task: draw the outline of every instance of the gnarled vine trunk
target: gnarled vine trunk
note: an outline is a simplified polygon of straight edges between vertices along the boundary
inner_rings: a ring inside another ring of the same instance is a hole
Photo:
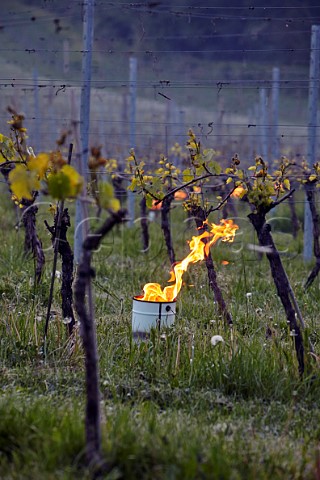
[[[265,214],[259,212],[249,214],[248,217],[256,231],[260,245],[267,248],[266,255],[269,262],[274,283],[276,287],[278,295],[284,308],[291,332],[293,334],[300,375],[304,374],[304,350],[303,339],[300,328],[297,322],[295,309],[292,303],[291,291],[292,291],[288,278],[285,271],[278,251],[274,243],[271,231],[271,227],[266,221]]]
[[[57,238],[57,224],[59,213],[59,211],[56,212],[54,226],[50,227],[45,220],[45,225],[51,234],[51,238],[53,245],[58,241],[58,253],[60,254],[62,262],[62,273],[61,280],[62,278],[61,289],[62,309],[63,319],[69,319],[67,324],[68,332],[71,336],[75,322],[73,307],[73,292],[72,288],[73,282],[74,255],[67,238],[67,232],[70,225],[70,217],[67,208],[63,210],[61,217],[61,222],[59,230],[59,238]]]
[[[228,325],[232,325],[233,321],[230,312],[229,312],[222,293],[217,281],[217,276],[211,254],[210,250],[205,256],[205,261],[207,269],[208,275],[209,284],[214,294],[214,298],[217,303],[219,311]],[[207,220],[206,212],[201,206],[197,206],[192,208],[192,212],[199,234],[203,233],[206,229],[206,224],[203,223]],[[205,243],[209,240],[205,238],[201,240]]]
[[[149,237],[148,220],[147,213],[146,198],[144,197],[143,196],[140,202],[140,206],[141,220],[140,220],[142,235],[142,242],[143,252],[147,252],[149,247]]]
[[[314,255],[316,259],[316,263],[309,275],[306,282],[305,287],[306,288],[310,287],[317,276],[320,270],[320,241],[319,239],[320,233],[319,216],[316,207],[316,198],[315,200],[316,193],[314,184],[309,184],[305,186],[307,200],[310,208],[313,226],[313,247]]]
[[[75,298],[75,307],[80,320],[82,341],[85,354],[86,386],[86,418],[85,422],[86,430],[86,459],[89,464],[98,468],[102,461],[101,454],[100,404],[99,375],[99,366],[97,346],[96,330],[91,291],[91,279],[95,274],[94,270],[91,265],[92,256],[92,252],[97,250],[105,235],[116,225],[123,221],[126,214],[126,210],[121,210],[112,214],[96,232],[88,235],[83,244],[81,261],[79,265],[76,279],[74,292]],[[86,295],[88,295],[88,308],[86,304]]]
[[[175,262],[175,254],[173,246],[172,239],[170,223],[170,212],[171,204],[174,198],[173,194],[166,196],[162,202],[161,215],[161,227],[163,231],[164,236],[168,254],[170,262],[172,266]]]
[[[36,224],[36,215],[38,211],[38,207],[31,204],[24,209],[22,217],[22,222],[24,226],[25,232],[24,251],[26,256],[31,253],[34,257],[35,261],[35,277],[36,283],[40,283],[45,263],[45,258],[44,253],[42,247],[42,243],[37,233]]]

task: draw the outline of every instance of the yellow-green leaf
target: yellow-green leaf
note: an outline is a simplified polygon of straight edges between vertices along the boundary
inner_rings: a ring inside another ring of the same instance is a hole
[[[315,174],[311,174],[308,179],[310,182],[311,182],[317,179],[317,175]]]
[[[28,169],[31,170],[35,171],[39,176],[40,180],[44,178],[46,173],[48,169],[50,158],[49,154],[45,153],[40,153],[35,157],[31,158],[28,162]]]
[[[99,184],[99,203],[100,207],[106,209],[110,210],[117,211],[120,209],[120,201],[116,198],[114,196],[114,189],[112,184],[108,182],[104,182]]]
[[[189,183],[187,182],[192,181],[194,176],[193,175],[190,169],[186,169],[182,171],[183,175],[183,182],[185,183]]]
[[[212,161],[209,163],[209,167],[216,175],[220,175],[220,174],[222,170],[221,166],[218,162],[214,161]]]
[[[17,198],[20,202],[23,198],[27,199],[32,200],[33,196],[31,192],[36,191],[40,188],[40,183],[35,172],[29,171],[25,165],[15,165],[15,168],[10,171],[9,176],[9,180],[11,189],[13,193]]]
[[[15,159],[16,155],[16,151],[13,142],[10,138],[0,134],[0,161],[7,161],[5,160],[11,161]]]
[[[48,180],[48,193],[54,198],[58,200],[62,200],[70,196],[72,191],[71,185],[69,177],[60,171],[60,172],[49,175]]]
[[[69,165],[64,165],[61,169],[59,173],[60,173],[68,177],[70,182],[70,187],[71,191],[69,196],[74,197],[76,197],[81,190],[83,185],[83,178],[75,169],[75,168]]]
[[[153,204],[153,199],[151,195],[147,194],[146,197],[146,204],[147,208],[151,208]]]
[[[290,190],[290,183],[289,179],[286,178],[285,180],[284,178],[283,185],[287,190]]]
[[[227,181],[226,179],[226,184],[230,184],[233,180],[232,177],[228,177]]]
[[[119,211],[121,206],[120,203],[119,199],[115,198],[112,198],[110,201],[110,205],[109,209],[110,209],[115,212]]]

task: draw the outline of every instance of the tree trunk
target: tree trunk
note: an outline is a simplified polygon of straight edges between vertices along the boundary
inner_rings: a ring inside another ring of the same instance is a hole
[[[161,214],[161,227],[163,231],[164,236],[171,265],[175,264],[175,253],[173,248],[171,232],[170,223],[170,210],[171,204],[174,198],[174,195],[169,195],[164,199],[162,203]]]
[[[207,269],[208,274],[209,284],[214,294],[214,298],[217,303],[219,311],[228,325],[232,325],[233,321],[230,313],[227,308],[222,292],[217,282],[217,276],[211,254],[210,250],[205,257],[205,261]],[[206,229],[207,225],[203,222],[207,220],[206,214],[202,206],[193,207],[192,211],[199,234],[203,233]],[[205,237],[202,241],[206,244],[208,240]]]
[[[146,198],[144,197],[143,196],[140,202],[141,221],[142,239],[143,252],[147,252],[149,247],[149,235],[148,222],[147,213]]]
[[[63,319],[69,319],[67,326],[69,335],[71,335],[75,324],[75,321],[73,309],[73,292],[72,288],[73,282],[73,277],[74,257],[73,252],[67,239],[67,231],[70,226],[70,219],[67,207],[63,212],[61,219],[61,223],[59,232],[58,247],[58,253],[60,254],[62,261],[62,283],[61,287],[62,309]],[[51,235],[51,239],[54,246],[56,239],[56,228],[59,211],[56,212],[54,226],[50,227],[45,220],[45,224]]]
[[[304,374],[304,350],[302,334],[296,319],[296,313],[292,303],[290,295],[291,287],[287,276],[281,261],[280,255],[277,250],[272,237],[270,225],[266,223],[265,214],[259,213],[250,213],[248,217],[256,231],[260,245],[267,248],[268,250],[266,254],[269,262],[274,283],[276,287],[278,295],[283,305],[289,325],[291,331],[294,336],[295,347],[298,363],[300,376]]]
[[[36,214],[39,207],[31,205],[26,207],[23,213],[22,220],[25,230],[25,234],[24,251],[27,256],[30,253],[32,253],[35,259],[36,266],[35,267],[35,277],[36,283],[40,283],[45,263],[45,258],[44,253],[42,247],[42,243],[37,233],[36,226]]]
[[[319,238],[320,234],[319,217],[316,207],[316,201],[315,197],[316,195],[315,186],[310,184],[305,187],[306,192],[307,200],[309,204],[312,218],[313,226],[313,246],[314,254],[316,259],[316,263],[309,275],[307,280],[305,284],[306,289],[311,286],[311,285],[317,276],[320,270],[320,243]]]
[[[74,292],[75,298],[75,306],[81,325],[81,333],[85,355],[86,385],[86,396],[87,400],[86,409],[86,457],[88,464],[98,467],[101,463],[101,441],[100,418],[100,402],[98,357],[96,333],[96,328],[93,309],[90,301],[91,287],[91,279],[95,274],[94,270],[91,266],[92,252],[97,249],[105,235],[117,224],[122,222],[126,214],[126,210],[120,210],[119,212],[113,213],[97,231],[88,235],[83,244],[81,261],[78,269]],[[89,297],[89,309],[86,305],[86,293]]]

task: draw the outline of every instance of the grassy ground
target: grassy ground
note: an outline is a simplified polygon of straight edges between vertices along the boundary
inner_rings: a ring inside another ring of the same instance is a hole
[[[239,207],[237,222],[241,228],[234,244],[219,244],[212,251],[220,284],[234,319],[233,329],[224,327],[208,287],[205,264],[191,266],[177,302],[176,325],[161,334],[154,332],[148,342],[134,343],[130,332],[132,296],[140,293],[143,284],[150,281],[165,284],[169,273],[169,264],[158,221],[150,225],[152,242],[147,254],[141,253],[140,226],[116,228],[104,242],[94,261],[97,274],[94,281],[100,362],[103,450],[111,468],[105,479],[320,479],[319,439],[320,435],[319,372],[317,362],[307,353],[307,372],[303,380],[299,379],[293,345],[283,310],[274,288],[266,259],[260,260],[250,246],[256,243],[244,209]],[[67,339],[60,309],[59,284],[57,279],[46,357],[43,353],[42,340],[50,280],[52,254],[49,239],[42,226],[43,218],[48,215],[44,206],[38,221],[44,246],[48,247],[46,272],[41,286],[35,288],[33,280],[33,260],[23,258],[23,229],[15,230],[16,215],[6,195],[1,193],[1,226],[0,288],[1,294],[0,343],[0,477],[4,479],[57,479],[90,478],[90,472],[84,468],[84,362],[78,326],[73,339]],[[319,280],[306,294],[302,288],[310,267],[301,261],[302,236],[293,241],[287,220],[277,220],[275,237],[317,354],[319,354],[318,314]],[[177,258],[182,259],[188,252],[186,242],[196,231],[185,222],[185,215],[178,206],[171,214]],[[225,341],[213,347],[210,341],[212,336],[219,334]],[[289,216],[282,205],[276,212],[278,217]]]

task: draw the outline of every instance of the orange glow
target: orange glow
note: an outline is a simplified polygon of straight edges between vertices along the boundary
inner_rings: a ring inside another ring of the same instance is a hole
[[[162,206],[162,202],[156,203],[158,201],[154,199],[152,201],[152,207],[150,209],[154,211],[157,210],[161,210]]]
[[[183,273],[187,270],[189,263],[196,263],[204,259],[209,252],[211,246],[215,244],[219,238],[226,242],[232,242],[234,239],[236,230],[239,228],[232,220],[226,220],[222,219],[219,225],[213,224],[209,224],[210,230],[204,232],[198,236],[193,236],[189,243],[190,253],[181,262],[177,262],[173,267],[170,278],[168,282],[174,282],[173,285],[166,286],[163,290],[158,283],[148,283],[143,287],[144,295],[135,297],[145,301],[166,302],[170,302],[175,300],[182,286],[182,279]],[[206,238],[206,243],[201,241]]]
[[[237,186],[233,192],[232,191],[231,197],[236,198],[241,198],[243,195],[245,190],[242,186],[238,186],[238,188]]]
[[[175,191],[174,198],[176,200],[182,200],[186,199],[188,195],[187,194],[187,193],[181,190],[180,190],[176,192]]]
[[[221,263],[223,265],[228,265],[229,263],[230,262],[226,260],[222,260]]]

